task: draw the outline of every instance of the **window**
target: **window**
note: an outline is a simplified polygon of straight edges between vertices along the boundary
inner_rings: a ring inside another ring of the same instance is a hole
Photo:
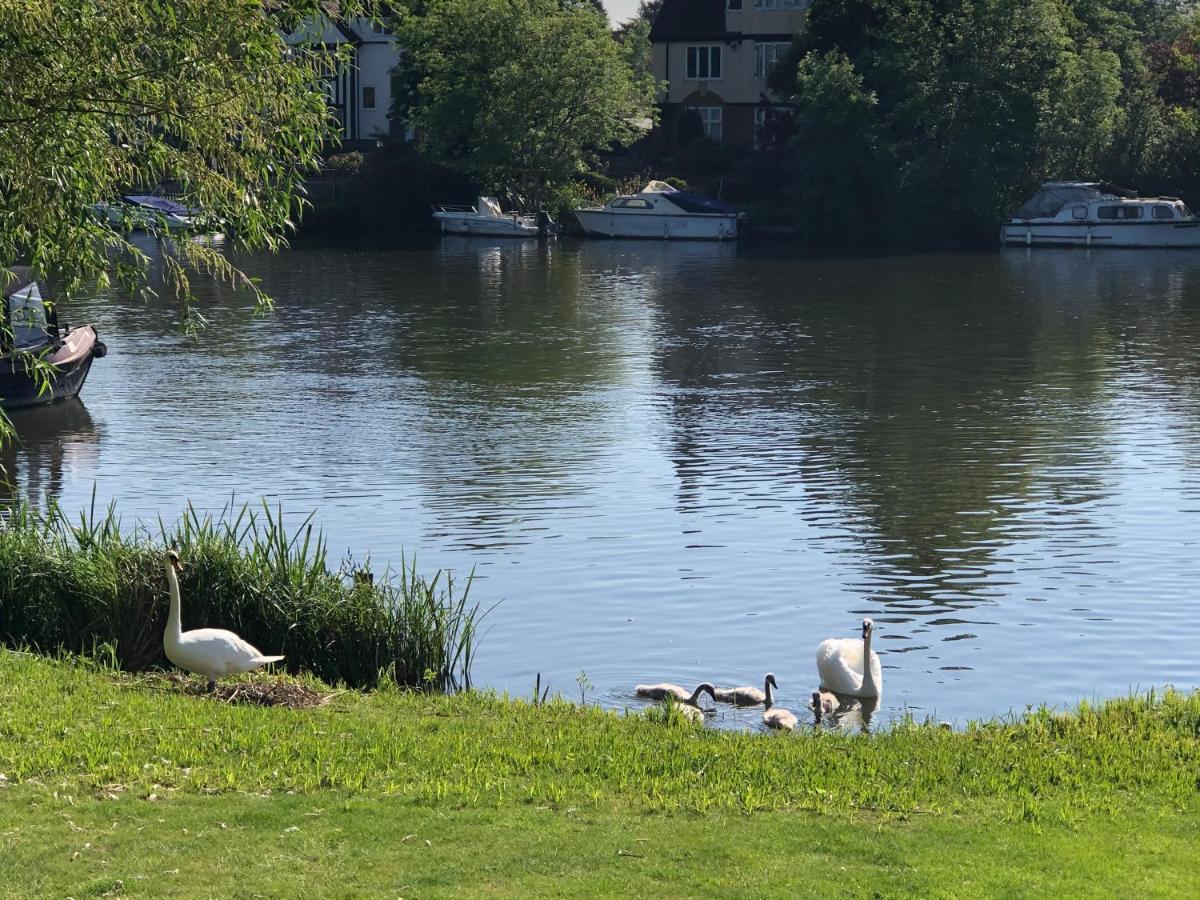
[[[687,46],[686,51],[687,55],[686,78],[690,80],[716,80],[721,79],[721,47],[717,45],[702,45],[698,46]]]
[[[650,201],[643,198],[631,198],[623,204],[626,208],[635,209],[652,209],[652,204]]]
[[[362,89],[362,107],[365,109],[374,109],[376,105],[376,99],[375,88],[372,86],[364,86]]]
[[[701,121],[704,135],[715,142],[720,143],[722,139],[722,128],[723,112],[722,107],[687,107],[698,115]]]
[[[789,42],[755,42],[755,77],[766,78],[771,69],[780,58],[785,55],[790,46]]]
[[[742,8],[742,0],[726,0],[726,9],[732,11],[740,11]]]
[[[1153,206],[1153,217],[1156,219],[1174,219],[1175,215],[1174,211],[1170,206],[1162,204]]]
[[[1072,218],[1080,220],[1087,218],[1087,207],[1080,205],[1072,208]]]
[[[1142,218],[1142,207],[1135,205],[1124,205],[1120,206],[1103,206],[1098,208],[1098,218],[1108,220],[1133,219],[1138,219]]]
[[[808,6],[810,0],[754,0],[754,8],[759,9],[802,9]]]

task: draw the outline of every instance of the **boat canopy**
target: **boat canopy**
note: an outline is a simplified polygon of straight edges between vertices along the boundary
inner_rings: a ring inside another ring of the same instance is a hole
[[[52,325],[45,302],[29,267],[17,266],[10,270],[11,274],[6,277],[3,293],[3,322],[5,327],[0,334],[0,341],[5,351],[14,348],[20,350],[31,350],[46,344],[50,338]]]
[[[641,193],[660,193],[666,195],[671,202],[688,212],[715,214],[736,214],[736,208],[719,200],[703,195],[681,191],[662,181],[652,180],[642,189]]]
[[[165,214],[173,214],[179,216],[187,216],[193,214],[192,210],[177,202],[167,198],[150,195],[124,195],[123,199],[127,202],[143,208],[156,210]]]
[[[1086,203],[1093,200],[1122,198],[1127,199],[1135,199],[1139,196],[1137,192],[1106,182],[1072,182],[1060,181],[1043,183],[1040,190],[1022,205],[1014,214],[1013,218],[1023,220],[1041,218],[1053,218],[1066,206],[1073,203]]]
[[[1074,203],[1082,203],[1101,198],[1103,194],[1098,183],[1052,183],[1043,184],[1041,189],[1024,203],[1014,214],[1014,219],[1054,218],[1066,205]]]

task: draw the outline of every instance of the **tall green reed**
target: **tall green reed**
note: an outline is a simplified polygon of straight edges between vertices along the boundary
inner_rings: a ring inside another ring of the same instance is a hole
[[[175,547],[187,565],[181,579],[183,628],[218,627],[232,629],[266,653],[284,653],[288,669],[307,671],[328,682],[368,688],[386,682],[414,686],[452,686],[467,682],[482,616],[478,605],[468,603],[471,578],[461,588],[447,572],[427,578],[416,573],[415,560],[374,580],[356,577],[352,561],[331,570],[326,540],[309,516],[295,528],[285,525],[281,508],[228,505],[216,514],[202,514],[190,505],[178,523],[124,528],[114,505],[98,512],[94,504],[73,520],[55,505],[44,512],[21,502],[10,508],[0,522],[0,642],[53,652],[64,649],[85,654],[98,645],[111,644],[121,668],[134,671],[169,665],[162,651],[162,634],[169,611],[163,548]]]

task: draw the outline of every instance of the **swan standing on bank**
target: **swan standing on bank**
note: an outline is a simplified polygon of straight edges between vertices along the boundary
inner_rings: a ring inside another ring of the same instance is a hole
[[[181,598],[177,574],[183,567],[178,554],[173,549],[166,553],[166,571],[170,595],[170,610],[163,643],[167,658],[181,669],[202,675],[208,679],[208,691],[214,690],[217,679],[223,676],[251,671],[266,664],[283,660],[284,656],[265,656],[256,648],[231,631],[211,628],[197,629],[183,632],[181,628]]]
[[[771,687],[777,687],[773,673],[767,673],[764,680],[764,686],[762,690],[749,686],[736,687],[723,689],[719,688],[715,690],[714,697],[716,701],[732,703],[738,706],[752,706],[764,704]]]
[[[707,693],[715,700],[715,687],[710,683],[706,682],[698,685],[693,692],[689,693],[684,687],[669,683],[662,683],[651,685],[636,685],[635,690],[636,696],[649,699],[662,700],[669,696],[673,697],[678,703],[690,706],[697,707],[699,698],[703,693]]]
[[[772,689],[774,679],[772,678],[765,684],[765,704],[767,708],[762,715],[762,721],[768,728],[783,730],[794,730],[797,723],[797,717],[791,711],[781,707],[775,707]]]
[[[821,687],[837,694],[859,697],[878,697],[882,694],[883,680],[878,654],[871,650],[873,623],[868,617],[862,621],[862,640],[852,639],[827,639],[818,646],[816,658]]]

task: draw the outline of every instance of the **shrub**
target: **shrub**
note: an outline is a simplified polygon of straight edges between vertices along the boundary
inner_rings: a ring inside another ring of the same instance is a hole
[[[168,665],[161,643],[169,606],[164,566],[164,546],[175,546],[187,566],[181,578],[183,627],[219,626],[233,630],[267,654],[282,653],[288,670],[305,670],[330,683],[342,682],[353,687],[375,687],[381,679],[418,687],[432,681],[448,685],[467,680],[480,616],[478,605],[467,606],[470,580],[461,593],[447,574],[425,579],[410,564],[375,581],[357,575],[352,564],[330,571],[325,540],[309,518],[291,533],[282,523],[282,512],[261,508],[224,509],[218,517],[200,517],[191,506],[177,526],[159,526],[157,540],[142,526],[125,531],[112,506],[101,516],[90,510],[73,523],[54,506],[46,513],[18,504],[0,524],[0,641],[50,652],[62,649],[84,653],[110,643],[122,668],[135,671]]]

